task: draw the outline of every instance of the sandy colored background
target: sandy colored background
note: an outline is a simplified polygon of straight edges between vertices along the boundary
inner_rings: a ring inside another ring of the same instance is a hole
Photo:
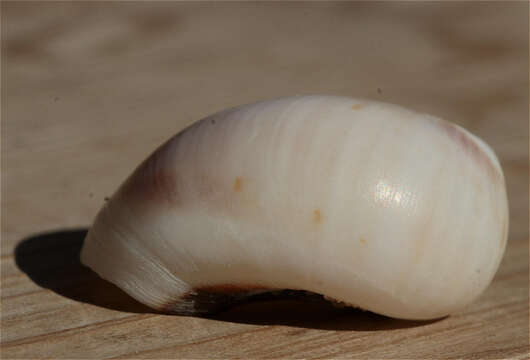
[[[2,132],[1,351],[4,358],[24,357],[87,358],[105,357],[172,358],[404,358],[528,358],[528,4],[524,2],[489,3],[236,3],[138,2],[58,3],[2,2]],[[309,93],[323,93],[371,98],[396,103],[448,119],[465,127],[486,140],[497,152],[505,172],[510,202],[510,237],[505,258],[492,285],[478,301],[460,313],[440,321],[423,323],[400,321],[354,310],[342,311],[320,302],[276,301],[248,304],[212,319],[160,315],[152,313],[78,263],[78,255],[86,229],[105,200],[143,158],[168,137],[207,114],[231,106],[273,97]]]

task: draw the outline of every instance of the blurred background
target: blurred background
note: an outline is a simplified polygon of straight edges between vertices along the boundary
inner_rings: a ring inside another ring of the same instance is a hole
[[[528,2],[313,2],[309,3],[171,2],[2,2],[2,243],[2,283],[21,272],[10,259],[19,240],[39,232],[89,225],[99,208],[140,161],[170,136],[206,115],[231,106],[281,96],[299,94],[330,94],[369,98],[399,104],[458,123],[484,139],[497,152],[505,172],[510,202],[510,244],[519,244],[516,253],[528,255]],[[28,280],[18,290],[4,289],[12,294],[37,287]],[[3,311],[9,311],[9,302],[3,301]],[[528,266],[528,259],[520,259],[523,268]]]

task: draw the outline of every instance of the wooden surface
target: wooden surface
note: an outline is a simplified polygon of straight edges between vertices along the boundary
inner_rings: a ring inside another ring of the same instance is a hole
[[[528,4],[524,2],[496,3],[291,3],[146,3],[2,2],[2,228],[1,251],[1,353],[3,358],[368,358],[528,358]],[[429,112],[465,126],[491,144],[499,156],[505,172],[510,202],[510,236],[505,256],[493,283],[479,300],[458,314],[433,322],[405,322],[355,310],[339,310],[323,302],[293,299],[249,303],[210,319],[155,314],[79,264],[79,251],[87,228],[104,201],[144,157],[169,136],[203,116],[226,107],[272,97],[305,93],[324,93],[373,98]]]

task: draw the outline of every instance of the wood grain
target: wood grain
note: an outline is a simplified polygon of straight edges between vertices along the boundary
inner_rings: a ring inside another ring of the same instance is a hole
[[[448,3],[278,3],[2,2],[2,144],[1,357],[6,358],[403,358],[529,359],[528,268],[528,2]],[[352,309],[338,309],[323,301],[297,298],[250,302],[210,318],[182,317],[159,314],[141,305],[79,263],[79,253],[86,230],[99,208],[136,165],[165,139],[196,120],[222,108],[273,97],[306,93],[325,93],[371,98],[396,103],[443,117],[464,126],[488,142],[498,154],[505,172],[510,204],[510,235],[506,253],[496,278],[482,297],[462,312],[434,322],[406,322]]]

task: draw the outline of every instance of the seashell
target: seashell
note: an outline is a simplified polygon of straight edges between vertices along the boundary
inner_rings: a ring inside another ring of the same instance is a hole
[[[456,312],[472,302],[487,288],[499,266],[506,244],[508,229],[508,207],[503,173],[494,152],[482,141],[461,127],[435,117],[380,102],[333,96],[296,96],[255,103],[221,111],[194,124],[167,141],[137,168],[100,211],[86,238],[82,252],[82,262],[147,306],[166,312],[200,314],[214,311],[234,301],[257,293],[286,289],[310,291],[349,305],[392,317],[408,319],[433,319]]]

